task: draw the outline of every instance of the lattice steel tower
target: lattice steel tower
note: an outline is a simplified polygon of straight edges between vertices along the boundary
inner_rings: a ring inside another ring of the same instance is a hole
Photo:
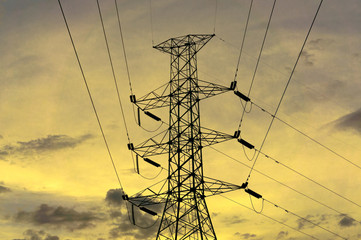
[[[156,108],[169,107],[169,126],[165,131],[136,146],[128,143],[128,148],[136,154],[138,167],[138,157],[142,158],[147,162],[157,167],[161,166],[156,162],[148,158],[152,156],[162,154],[168,154],[168,176],[158,193],[148,188],[131,197],[124,195],[125,199],[145,212],[155,215],[156,213],[144,206],[164,203],[164,209],[156,239],[217,239],[205,199],[206,197],[247,187],[244,185],[240,186],[203,176],[203,166],[202,151],[204,147],[239,137],[239,130],[233,136],[200,126],[200,100],[230,91],[235,90],[236,82],[232,82],[230,88],[198,79],[197,68],[197,52],[215,35],[198,34],[172,38],[153,47],[171,55],[170,82],[138,99],[132,94],[131,100],[140,110],[155,120],[160,121],[160,118],[148,111]],[[239,96],[239,92],[234,92]]]

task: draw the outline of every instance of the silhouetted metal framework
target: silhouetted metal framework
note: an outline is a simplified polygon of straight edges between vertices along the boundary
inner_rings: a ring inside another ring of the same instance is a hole
[[[129,149],[133,150],[137,156],[142,158],[154,165],[158,165],[147,157],[168,153],[168,176],[159,191],[155,192],[150,187],[127,199],[134,205],[146,210],[145,206],[157,204],[164,204],[164,209],[156,239],[217,239],[212,223],[206,202],[205,197],[212,196],[246,187],[244,185],[240,186],[203,176],[203,168],[202,149],[207,146],[237,138],[239,134],[231,135],[202,127],[200,123],[200,100],[233,90],[235,89],[235,81],[230,88],[198,79],[197,68],[197,52],[215,35],[197,34],[172,38],[153,47],[171,55],[170,81],[166,84],[138,99],[132,94],[131,101],[139,107],[146,114],[156,120],[161,120],[148,110],[169,106],[169,126],[166,130],[136,146],[128,145]]]

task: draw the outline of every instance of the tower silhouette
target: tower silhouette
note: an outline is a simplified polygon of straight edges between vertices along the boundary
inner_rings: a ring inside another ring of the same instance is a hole
[[[217,239],[206,202],[207,197],[243,188],[245,185],[240,186],[204,176],[203,167],[202,148],[229,140],[238,138],[240,132],[236,131],[234,136],[203,127],[200,122],[200,100],[234,90],[237,82],[232,82],[230,88],[198,79],[197,66],[197,54],[214,35],[202,34],[193,34],[169,39],[153,47],[171,56],[170,81],[164,85],[138,99],[131,94],[131,101],[144,113],[155,120],[162,121],[159,117],[148,111],[156,108],[169,107],[169,125],[166,130],[138,145],[128,144],[128,148],[136,154],[137,162],[139,157],[158,168],[160,164],[148,158],[162,154],[168,154],[168,176],[158,193],[148,188],[130,197],[125,195],[125,199],[142,210],[153,215],[158,214],[145,207],[156,204],[164,204],[164,208],[156,239]]]

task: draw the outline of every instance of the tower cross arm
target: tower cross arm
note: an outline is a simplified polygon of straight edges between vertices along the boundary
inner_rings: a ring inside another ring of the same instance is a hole
[[[214,130],[208,128],[202,127],[201,128],[201,136],[202,146],[204,147],[227,141],[232,139],[236,139],[234,135],[232,135]]]
[[[246,186],[247,185],[243,184],[241,186],[223,181],[216,179],[215,179],[208,177],[204,177],[204,193],[205,197],[207,197],[221,194],[237,190],[246,188]]]
[[[167,83],[163,85],[150,92],[138,99],[135,98],[135,96],[130,100],[141,109],[145,111],[158,108],[167,107],[169,106],[170,90],[169,91],[170,83]]]
[[[198,87],[197,91],[199,94],[199,98],[200,100],[205,99],[211,97],[234,90],[233,86],[235,86],[232,81],[232,83],[230,87],[228,87],[202,80],[198,80]]]

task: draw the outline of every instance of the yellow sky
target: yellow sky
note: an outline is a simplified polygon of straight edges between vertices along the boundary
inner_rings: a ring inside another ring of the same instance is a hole
[[[0,239],[102,239],[152,239],[160,220],[151,229],[145,230],[131,226],[127,219],[124,203],[115,202],[118,191],[108,191],[119,187],[85,88],[57,1],[4,1],[0,2],[0,190]],[[218,239],[296,239],[311,239],[297,230],[321,239],[340,239],[324,228],[352,240],[361,239],[361,195],[359,191],[361,169],[346,161],[361,165],[361,117],[359,93],[361,89],[361,33],[360,28],[361,4],[358,0],[347,1],[327,0],[323,4],[277,116],[333,151],[328,150],[276,119],[261,151],[335,192],[332,193],[261,155],[255,168],[262,173],[253,171],[249,183],[249,188],[261,194],[266,199],[292,212],[287,212],[265,201],[263,213],[276,221],[263,216],[220,196],[209,198],[207,202]],[[250,1],[216,1],[206,0],[198,1],[152,0],[150,9],[149,0],[118,1],[134,93],[139,97],[169,81],[169,56],[153,49],[152,45],[174,37],[192,33],[212,34],[215,30],[216,35],[198,54],[199,79],[227,86],[233,81],[241,42]],[[62,0],[63,6],[90,89],[125,191],[131,195],[167,177],[164,170],[155,180],[147,180],[135,174],[118,103],[98,13],[96,1],[74,1]],[[274,113],[318,5],[317,1],[296,1],[278,0],[275,9],[250,98],[267,111]],[[133,143],[139,143],[154,135],[138,127],[134,121],[125,65],[113,1],[105,0],[100,2],[131,139]],[[250,169],[241,164],[251,165],[238,141],[234,140],[214,146],[234,159],[230,158],[210,148],[203,149],[205,175],[240,185],[246,180]],[[237,79],[239,91],[246,94],[249,88],[273,1],[256,0],[253,6]],[[238,98],[230,92],[200,102],[202,125],[231,135],[237,129],[242,108]],[[252,111],[244,117],[241,136],[259,149],[271,120],[268,114],[253,106]],[[249,196],[242,189],[224,196],[251,208]],[[159,172],[151,166],[143,164],[140,171],[147,177],[153,177]],[[143,114],[142,123],[146,129],[155,129],[160,125]],[[137,220],[142,226],[151,224],[155,220],[137,211]],[[297,217],[293,213],[319,224],[322,228],[313,226]],[[167,119],[167,109],[156,111],[163,119]],[[254,200],[255,209],[261,209],[261,200]],[[166,159],[158,158],[159,162],[166,166]],[[250,150],[245,150],[249,157],[254,153]]]

